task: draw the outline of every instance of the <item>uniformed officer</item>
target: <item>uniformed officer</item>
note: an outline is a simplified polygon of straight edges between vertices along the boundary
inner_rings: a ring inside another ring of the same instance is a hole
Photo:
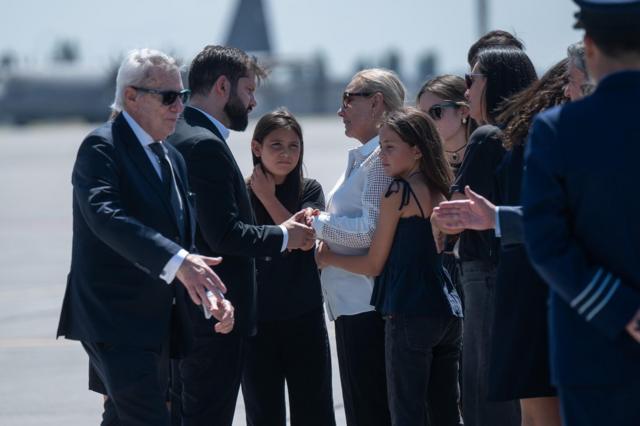
[[[575,425],[640,425],[640,193],[636,184],[640,154],[640,0],[573,0],[580,6],[576,27],[583,28],[587,69],[598,85],[592,96],[540,114],[533,125],[527,150],[523,194],[525,240],[533,263],[552,290],[549,309],[550,339],[553,381],[559,390],[564,425]]]

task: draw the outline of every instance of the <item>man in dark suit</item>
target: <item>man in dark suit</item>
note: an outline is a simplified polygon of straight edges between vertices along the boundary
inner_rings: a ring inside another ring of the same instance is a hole
[[[168,140],[183,154],[187,165],[191,188],[197,197],[198,228],[196,234],[196,244],[203,254],[224,257],[224,261],[216,270],[229,289],[227,297],[238,309],[235,330],[228,335],[219,336],[211,331],[211,324],[194,308],[191,313],[196,325],[196,344],[194,352],[180,363],[183,382],[183,422],[184,426],[201,425],[232,425],[243,365],[245,340],[256,333],[256,286],[254,257],[275,255],[286,249],[309,248],[314,244],[314,234],[311,228],[297,221],[304,221],[304,212],[300,212],[280,226],[256,226],[245,181],[226,142],[230,129],[241,131],[247,127],[249,113],[256,104],[254,93],[258,80],[266,75],[255,60],[239,49],[217,46],[208,46],[192,61],[189,72],[189,86],[193,93],[192,101],[177,124],[176,131]]]
[[[215,326],[218,332],[229,332],[233,326],[233,309],[230,302],[221,300],[225,287],[208,265],[217,265],[221,260],[193,255],[195,220],[184,161],[174,148],[163,141],[172,131],[190,91],[183,89],[176,61],[159,51],[143,49],[130,52],[118,70],[113,119],[87,136],[80,146],[72,174],[73,194],[73,242],[71,266],[57,335],[81,341],[89,356],[91,367],[101,381],[108,396],[104,414],[105,424],[169,426],[170,422],[165,400],[168,375],[169,352],[187,349],[191,340],[187,312],[188,298],[201,305],[222,321]]]
[[[550,345],[553,380],[559,391],[564,425],[597,425],[636,426],[640,424],[640,222],[640,202],[636,184],[640,143],[640,121],[638,117],[638,100],[640,96],[640,0],[575,0],[581,8],[577,16],[579,27],[585,29],[584,43],[588,72],[597,84],[595,92],[586,98],[540,114],[533,124],[527,149],[523,193],[525,240],[534,265],[551,289],[549,307]]]

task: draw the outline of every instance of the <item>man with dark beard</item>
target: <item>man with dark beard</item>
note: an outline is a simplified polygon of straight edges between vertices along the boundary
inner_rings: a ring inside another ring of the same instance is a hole
[[[240,384],[246,339],[256,334],[256,287],[254,257],[275,255],[287,249],[309,248],[315,243],[313,229],[297,221],[304,221],[304,212],[300,212],[280,226],[256,226],[253,212],[243,176],[226,142],[230,130],[244,131],[247,126],[249,113],[256,105],[254,94],[258,81],[267,74],[254,59],[240,49],[218,46],[206,46],[192,61],[189,72],[189,85],[193,95],[176,127],[175,133],[167,140],[181,152],[186,161],[191,189],[196,195],[198,226],[196,234],[196,245],[202,254],[223,256],[223,262],[215,270],[228,287],[227,297],[236,308],[234,331],[222,338],[213,331],[213,319],[205,319],[202,310],[191,309],[191,318],[195,325],[196,347],[192,354],[181,362],[180,370],[183,383],[182,398],[183,426],[218,425],[231,426]]]

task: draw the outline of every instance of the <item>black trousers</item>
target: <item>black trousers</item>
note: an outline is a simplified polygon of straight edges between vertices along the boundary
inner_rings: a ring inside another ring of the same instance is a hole
[[[246,337],[232,333],[227,335],[216,334],[205,337],[196,337],[193,351],[180,362],[180,370],[182,381],[182,426],[232,426],[233,419],[240,386],[242,370],[245,356]]]
[[[386,369],[392,425],[397,426],[459,426],[463,424],[459,407],[460,397],[458,382],[458,375],[462,336],[462,319],[451,316],[447,317],[422,317],[395,315],[386,320],[385,338],[386,342]]]
[[[169,404],[172,426],[182,426],[182,420],[181,408],[182,386],[179,370],[179,359],[170,359],[168,376],[169,382],[166,396],[166,400]],[[104,426],[117,426],[119,422],[113,403],[107,398],[104,403],[103,419],[101,425]],[[92,365],[89,361],[89,389],[105,396],[107,395],[106,389]],[[165,366],[159,369],[159,382],[162,383],[164,379],[164,375],[167,374]]]
[[[559,393],[561,404],[562,423],[566,426],[601,426],[605,425],[626,426],[640,426],[640,380],[634,383],[612,386],[592,386],[574,387],[563,386],[559,387]]]
[[[336,340],[341,382],[347,426],[387,426],[391,424],[387,398],[387,390],[385,370],[384,341],[384,322],[379,313],[372,311],[355,315],[341,316],[335,320]]]
[[[153,426],[170,426],[170,417],[166,403],[169,356],[168,345],[155,348],[143,348],[124,345],[90,342],[81,342],[84,348],[88,354],[93,371],[103,385],[105,390],[109,397],[104,405],[104,409],[102,425]]]
[[[463,329],[462,370],[462,403],[465,426],[519,426],[521,422],[519,401],[492,402],[488,400],[489,362],[489,353],[492,338],[491,329],[495,304],[495,292],[496,272],[495,268],[483,262],[478,261],[462,262],[460,278],[465,297]]]
[[[247,340],[246,362],[243,373],[242,388],[245,403],[247,426],[286,426],[285,387],[285,380],[288,391],[291,426],[335,426],[332,392],[331,359],[329,344],[323,309],[319,308],[301,316],[291,319],[258,323],[258,335]]]

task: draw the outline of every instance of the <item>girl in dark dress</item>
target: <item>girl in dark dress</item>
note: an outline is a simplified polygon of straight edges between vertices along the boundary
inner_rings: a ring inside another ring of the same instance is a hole
[[[385,319],[385,357],[389,404],[393,426],[410,425],[450,426],[462,424],[459,408],[458,371],[462,325],[462,310],[460,300],[442,264],[442,259],[436,248],[429,219],[433,206],[446,199],[451,175],[438,134],[433,123],[426,114],[416,109],[404,109],[392,113],[384,120],[379,132],[381,150],[380,157],[386,174],[395,178],[382,198],[380,215],[371,246],[367,254],[362,256],[346,256],[333,253],[322,243],[318,249],[317,258],[321,266],[332,265],[359,274],[377,276],[371,302]]]
[[[463,339],[463,412],[466,426],[516,426],[520,424],[519,404],[516,399],[509,401],[488,401],[488,363],[491,340],[491,325],[495,304],[494,296],[499,245],[492,230],[484,231],[466,230],[460,234],[459,249],[461,280],[465,300],[465,317]],[[502,145],[500,123],[497,118],[504,100],[527,87],[536,80],[535,68],[526,54],[517,49],[490,48],[480,52],[470,74],[466,74],[467,96],[471,116],[480,126],[472,133],[461,165],[451,190],[453,199],[465,199],[464,187],[468,185],[488,199],[496,202],[498,195],[496,188],[496,170],[503,158],[505,151]],[[441,228],[435,215],[432,223]]]
[[[335,426],[332,393],[331,360],[319,277],[312,244],[304,250],[286,251],[275,257],[256,259],[258,290],[258,334],[250,340],[247,349],[247,356],[242,383],[248,425],[265,426],[286,426],[285,381],[288,389],[291,426]],[[255,168],[249,180],[249,189],[258,224],[280,224],[295,212],[306,208],[324,210],[324,196],[320,184],[312,179],[303,178],[302,170],[303,156],[303,140],[301,128],[296,119],[286,110],[277,110],[263,116],[256,125],[252,142],[252,151]]]

